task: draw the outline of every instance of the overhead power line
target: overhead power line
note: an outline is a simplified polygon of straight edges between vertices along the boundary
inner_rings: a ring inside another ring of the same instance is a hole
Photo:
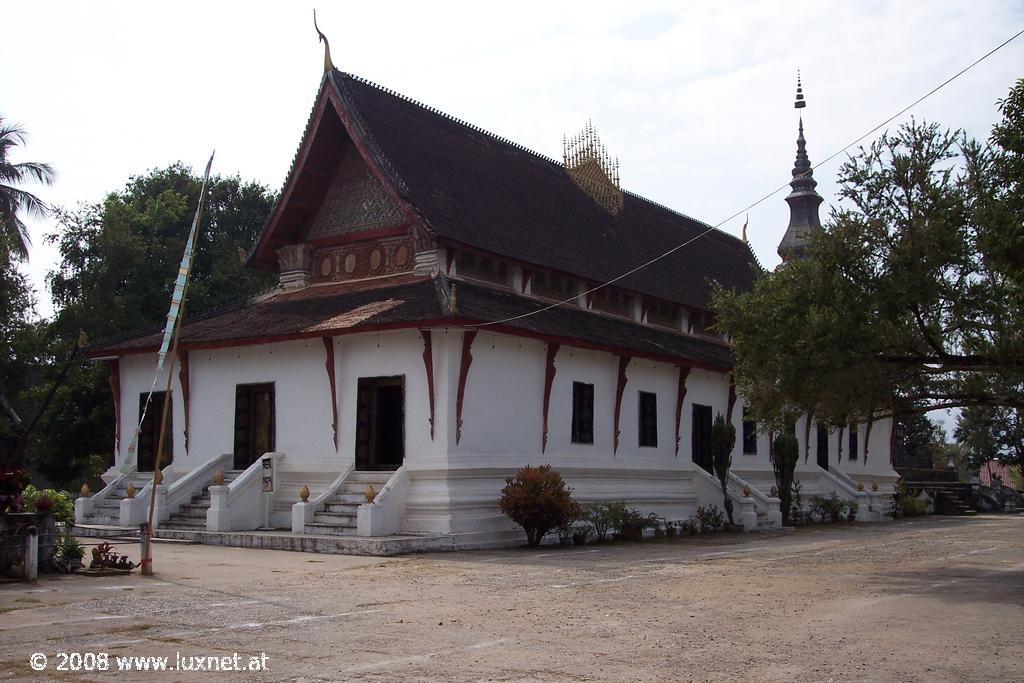
[[[530,312],[490,322],[465,324],[466,327],[487,327],[520,320],[575,301],[581,296],[587,296],[634,274],[688,246],[770,198],[790,185],[787,181],[748,205],[736,211],[720,222],[657,256],[627,271],[612,279],[597,285],[581,293]],[[806,173],[810,173],[824,165],[927,99],[1024,34],[1022,29],[986,53],[915,100],[811,167]]]

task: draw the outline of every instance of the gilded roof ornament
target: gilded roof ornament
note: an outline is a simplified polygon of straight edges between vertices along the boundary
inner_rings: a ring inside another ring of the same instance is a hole
[[[315,29],[318,34],[320,42],[324,43],[325,48],[324,57],[324,74],[328,73],[334,69],[334,66],[331,58],[329,44],[327,37],[319,30],[316,20],[316,9],[313,10],[314,25]]]
[[[568,139],[563,136],[563,165],[574,182],[597,203],[610,213],[615,216],[623,209],[624,195],[619,184],[619,163],[609,155],[589,119],[587,124],[580,133]]]

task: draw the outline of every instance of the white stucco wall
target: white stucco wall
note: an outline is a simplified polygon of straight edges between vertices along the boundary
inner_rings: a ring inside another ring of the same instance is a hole
[[[173,391],[175,468],[185,472],[216,455],[233,451],[235,385],[270,381],[275,384],[276,450],[285,454],[283,468],[292,472],[340,473],[354,462],[358,378],[402,375],[405,382],[405,464],[409,479],[404,530],[478,535],[483,545],[503,535],[511,540],[520,532],[498,511],[497,500],[506,479],[525,464],[550,464],[562,473],[581,501],[625,499],[643,511],[678,519],[692,514],[697,504],[716,502],[719,494],[695,473],[691,450],[693,404],[711,405],[713,416],[727,413],[728,376],[694,368],[687,379],[677,456],[675,449],[675,418],[678,372],[675,365],[634,358],[628,365],[619,423],[620,440],[617,452],[613,450],[614,411],[619,358],[614,354],[562,345],[555,360],[556,371],[550,399],[547,450],[541,453],[546,343],[480,330],[472,347],[472,361],[466,381],[461,440],[456,444],[456,402],[462,356],[463,330],[440,328],[432,330],[435,403],[435,435],[431,438],[423,340],[416,329],[334,337],[339,432],[337,446],[333,444],[325,350],[321,338],[244,347],[191,351],[191,402],[190,450],[184,451],[184,417],[177,368],[174,373]],[[121,359],[122,430],[118,461],[124,458],[138,416],[138,396],[152,384],[154,353]],[[838,461],[834,442],[829,463],[859,480],[895,477],[888,464],[888,421],[873,427],[868,461]],[[742,400],[739,396],[732,415],[738,434],[732,468],[766,492],[772,481],[767,435],[759,435],[757,455],[742,454]],[[572,387],[574,380],[594,384],[594,444],[571,443]],[[657,395],[658,446],[638,446],[639,391]],[[812,428],[810,456],[797,467],[809,481],[816,481],[815,432]],[[803,421],[797,429],[802,449]]]

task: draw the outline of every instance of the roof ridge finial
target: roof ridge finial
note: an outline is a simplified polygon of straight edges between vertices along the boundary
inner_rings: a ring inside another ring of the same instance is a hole
[[[319,41],[324,43],[325,47],[324,58],[324,74],[328,73],[334,69],[334,66],[331,58],[329,44],[327,37],[319,30],[316,20],[316,10],[315,7],[313,11],[314,25],[315,29],[319,37]]]
[[[795,108],[800,109],[806,107],[806,102],[802,90],[802,85],[800,71],[798,68],[796,95],[794,105]]]

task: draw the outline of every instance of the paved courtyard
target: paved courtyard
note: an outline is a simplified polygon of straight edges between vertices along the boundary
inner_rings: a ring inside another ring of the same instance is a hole
[[[166,544],[156,546],[156,577],[50,578],[34,586],[0,585],[0,677],[28,680],[213,680],[217,667],[267,668],[233,675],[237,680],[624,681],[750,680],[869,681],[1024,680],[1024,516],[984,516],[973,518],[931,518],[878,524],[813,527],[782,535],[729,535],[561,549],[482,551],[382,559]],[[117,657],[165,656],[192,671],[117,673]],[[106,655],[107,671],[83,671],[95,658],[76,659],[70,653]]]

